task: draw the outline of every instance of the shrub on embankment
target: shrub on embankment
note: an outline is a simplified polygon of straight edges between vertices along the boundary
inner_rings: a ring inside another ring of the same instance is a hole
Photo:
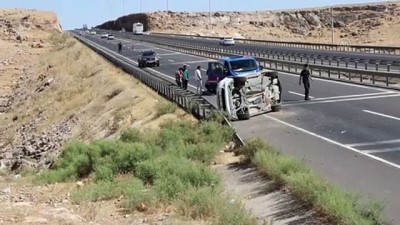
[[[381,217],[382,205],[376,203],[368,205],[361,205],[358,198],[356,196],[346,193],[337,187],[329,184],[323,179],[317,176],[301,162],[291,158],[282,155],[272,146],[265,144],[261,139],[252,139],[247,141],[245,146],[239,152],[244,156],[246,160],[254,164],[259,170],[273,179],[276,183],[278,188],[284,186],[288,188],[292,194],[300,200],[310,205],[319,212],[327,216],[329,220],[341,224],[373,225],[384,224]]]
[[[233,131],[216,122],[205,122],[198,124],[194,124],[187,122],[168,122],[160,127],[159,131],[142,131],[131,129],[124,132],[118,140],[101,140],[87,144],[77,141],[68,144],[55,164],[50,170],[38,175],[36,181],[47,183],[74,181],[86,178],[91,181],[81,189],[72,194],[72,200],[77,203],[91,201],[108,200],[126,196],[120,207],[132,210],[148,210],[155,207],[172,206],[178,214],[194,219],[208,220],[219,225],[252,225],[257,223],[240,204],[230,203],[231,198],[223,194],[223,188],[218,175],[209,167],[216,155],[232,137]]]

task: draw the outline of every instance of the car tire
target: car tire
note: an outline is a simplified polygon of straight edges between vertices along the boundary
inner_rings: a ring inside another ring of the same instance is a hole
[[[281,109],[281,105],[279,104],[277,105],[272,105],[271,107],[271,111],[274,112],[279,112]]]
[[[246,109],[246,110],[239,112],[236,114],[238,119],[241,120],[249,120],[250,118],[250,114],[249,109]]]

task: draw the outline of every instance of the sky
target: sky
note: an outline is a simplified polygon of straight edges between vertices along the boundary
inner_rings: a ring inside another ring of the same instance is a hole
[[[0,0],[0,8],[19,8],[43,10],[56,12],[64,30],[71,30],[77,28],[81,28],[83,24],[87,24],[89,28],[110,20],[114,20],[120,16],[133,13],[157,11],[163,11],[167,9],[167,1],[168,3],[168,9],[172,11],[209,11],[209,1],[211,2],[211,11],[245,11],[290,9],[301,8],[327,6],[341,4],[349,4],[371,2],[384,2],[386,1],[374,0],[305,0],[301,1],[285,0],[275,1],[271,0],[167,0],[75,0]]]

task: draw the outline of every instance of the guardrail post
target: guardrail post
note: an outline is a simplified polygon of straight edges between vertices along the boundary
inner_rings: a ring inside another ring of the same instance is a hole
[[[345,63],[345,67],[348,68],[348,61],[346,59]]]
[[[355,61],[355,69],[359,68],[358,67],[358,61]]]
[[[379,63],[376,63],[376,71],[380,70],[379,69]]]
[[[368,70],[368,62],[365,62],[365,70]]]
[[[390,71],[391,64],[387,64],[387,72],[391,72]]]

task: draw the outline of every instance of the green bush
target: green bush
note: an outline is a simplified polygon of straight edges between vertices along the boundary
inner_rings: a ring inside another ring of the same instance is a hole
[[[140,130],[132,128],[131,128],[123,132],[122,133],[120,139],[123,142],[131,142],[129,143],[142,142],[143,140],[143,136]]]
[[[215,122],[208,122],[197,124],[186,122],[167,122],[161,126],[159,132],[141,132],[135,129],[127,129],[118,140],[100,140],[87,144],[77,141],[68,144],[52,169],[38,176],[38,180],[50,183],[74,180],[90,176],[93,182],[72,194],[73,201],[78,202],[107,200],[122,196],[126,197],[120,206],[130,209],[135,209],[142,203],[149,205],[159,202],[164,203],[178,204],[178,201],[191,208],[180,211],[185,215],[190,211],[192,217],[201,218],[212,221],[216,224],[253,224],[243,209],[239,206],[228,204],[228,199],[220,197],[221,191],[217,192],[212,187],[221,189],[221,182],[219,177],[213,170],[208,167],[225,143],[231,139],[232,131]],[[236,215],[229,215],[231,210]],[[129,178],[121,181],[121,177]]]
[[[382,224],[375,221],[380,221],[381,208],[379,204],[371,207],[372,209],[368,215],[363,214],[367,210],[361,210],[358,200],[355,196],[345,193],[338,188],[329,184],[324,180],[315,175],[301,162],[289,157],[285,157],[280,154],[272,147],[263,143],[260,139],[251,140],[241,149],[241,153],[252,160],[259,169],[267,174],[280,185],[284,185],[290,189],[292,194],[301,200],[311,205],[316,209],[333,220],[337,220],[342,224],[363,224],[367,225]]]
[[[176,104],[175,103],[167,102],[163,102],[159,104],[157,104],[156,109],[156,113],[155,117],[157,118],[163,115],[174,113],[177,109],[178,108]]]

